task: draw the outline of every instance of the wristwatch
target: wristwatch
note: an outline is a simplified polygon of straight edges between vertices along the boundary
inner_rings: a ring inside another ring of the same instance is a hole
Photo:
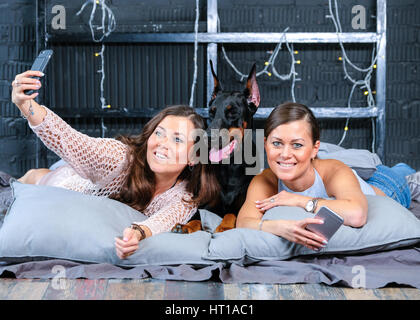
[[[313,198],[308,201],[305,206],[305,210],[308,212],[314,213],[317,207],[318,201],[323,198]]]

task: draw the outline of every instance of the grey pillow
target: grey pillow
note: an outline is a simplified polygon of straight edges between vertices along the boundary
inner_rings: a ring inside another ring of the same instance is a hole
[[[361,178],[366,180],[370,178],[376,170],[376,167],[382,163],[378,155],[367,150],[359,149],[345,149],[339,146],[329,143],[321,142],[319,151],[318,152],[318,157],[321,159],[335,159],[341,161],[356,171]]]
[[[384,250],[388,250],[413,244],[420,242],[420,221],[408,210],[395,201],[387,197],[377,196],[367,196],[368,202],[368,221],[362,228],[354,228],[342,225],[329,241],[326,247],[317,252],[269,233],[251,229],[240,228],[214,234],[206,258],[218,261],[228,260],[245,265],[256,261],[267,260],[283,260],[300,255],[329,254],[346,254],[363,253]],[[314,216],[299,207],[292,207],[280,206],[268,210],[263,217],[264,220],[298,220]]]
[[[12,181],[14,200],[7,213],[0,231],[0,260],[10,262],[20,262],[50,258],[56,258],[87,262],[106,263],[122,266],[184,264],[210,265],[214,262],[200,258],[206,251],[212,235],[203,231],[188,235],[169,233],[162,233],[146,239],[142,241],[137,251],[127,259],[122,260],[115,254],[114,238],[122,235],[123,230],[134,221],[143,221],[147,217],[123,203],[104,197],[86,195],[73,191],[54,187],[30,185]]]

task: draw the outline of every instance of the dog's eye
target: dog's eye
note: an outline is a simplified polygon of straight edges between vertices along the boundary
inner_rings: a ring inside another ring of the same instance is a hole
[[[226,118],[231,120],[235,120],[235,119],[239,118],[240,115],[239,112],[235,111],[235,109],[233,108],[229,108],[231,109],[226,109],[225,112]]]
[[[216,113],[217,106],[216,108],[216,106],[212,106],[211,108],[210,106],[209,113],[209,118],[212,119],[213,119]]]

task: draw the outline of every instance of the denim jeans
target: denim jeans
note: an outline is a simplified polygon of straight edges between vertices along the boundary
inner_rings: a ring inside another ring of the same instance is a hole
[[[416,171],[406,164],[404,163],[399,163],[391,168],[384,165],[378,165],[376,172],[366,181],[370,184],[378,188],[383,191],[386,195],[395,200],[405,207],[408,208],[411,202],[411,197],[410,190],[407,183],[406,176],[416,172]]]

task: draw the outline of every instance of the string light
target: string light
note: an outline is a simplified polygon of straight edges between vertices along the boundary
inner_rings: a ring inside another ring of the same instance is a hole
[[[111,9],[105,4],[105,0],[86,0],[79,11],[75,15],[80,15],[88,4],[92,3],[92,8],[89,20],[89,25],[93,41],[96,42],[101,42],[104,38],[108,36],[114,31],[116,26],[116,22],[115,17]],[[100,5],[102,10],[102,14],[101,25],[96,27],[97,30],[102,30],[102,36],[98,39],[95,38],[95,36],[93,20],[95,16],[96,9],[98,4]],[[105,25],[106,12],[108,19],[108,23],[109,24]]]
[[[329,0],[329,12],[330,14],[326,17],[331,19],[335,27],[337,36],[343,57],[339,57],[339,60],[342,62],[343,70],[345,74],[344,78],[349,80],[353,85],[348,98],[347,104],[348,108],[351,108],[351,101],[354,91],[357,86],[360,86],[361,89],[365,89],[364,94],[367,98],[368,107],[374,107],[376,106],[370,84],[371,79],[373,70],[376,66],[377,54],[375,54],[376,51],[375,46],[372,51],[371,63],[369,67],[365,68],[361,68],[352,63],[348,57],[342,41],[340,35],[342,32],[341,23],[339,18],[337,1],[334,0],[335,14],[333,12],[332,6],[332,2],[333,1]],[[350,75],[347,70],[347,64],[354,69],[358,71],[366,74],[363,80],[359,80],[353,79]],[[346,119],[345,129],[341,139],[338,145],[341,145],[345,138],[348,131],[349,118]],[[374,152],[375,141],[376,137],[373,131],[372,152]],[[372,124],[372,129],[374,132],[375,128]]]
[[[291,87],[291,91],[292,101],[296,102],[294,91],[296,81],[302,80],[296,77],[298,75],[295,70],[295,64],[297,63],[294,57],[294,55],[298,53],[298,51],[293,49],[293,44],[289,44],[286,37],[286,33],[290,27],[287,27],[283,32],[279,42],[276,47],[273,51],[268,51],[267,53],[271,54],[268,60],[264,63],[265,67],[260,71],[256,73],[257,78],[263,74],[267,74],[270,78],[273,75],[283,81],[290,80],[290,78],[292,82]],[[278,73],[274,65],[279,52],[281,49],[284,42],[288,50],[291,58],[290,70],[288,74],[282,75]],[[239,71],[229,58],[222,43],[221,47],[224,58],[234,71],[241,77],[240,80],[241,82],[249,76]],[[218,32],[220,32],[220,20],[218,16],[217,24]],[[267,71],[270,66],[271,68],[271,72]]]
[[[193,57],[194,62],[194,66],[193,83],[192,83],[190,99],[189,105],[192,107],[193,105],[195,88],[196,86],[198,70],[197,60],[198,42],[198,34],[199,14],[199,0],[196,0],[196,16],[194,29],[195,33],[194,48],[194,59]]]
[[[115,30],[116,24],[115,16],[110,8],[105,4],[105,0],[87,0],[76,14],[76,15],[80,15],[83,11],[86,6],[90,3],[92,4],[92,8],[89,21],[89,25],[91,32],[93,42],[102,42],[103,40],[104,38],[109,36],[111,32]],[[104,59],[105,45],[102,43],[101,50],[100,52],[95,52],[95,57],[101,57],[101,69],[96,71],[101,74],[100,89],[100,98],[101,106],[102,110],[111,108],[111,104],[106,104],[106,100],[104,96],[104,90],[105,72]],[[101,26],[96,27],[97,30],[102,30],[102,36],[98,39],[95,38],[94,26],[93,21],[97,7],[97,5],[100,5],[102,13]],[[104,120],[101,116],[101,136],[104,137],[107,130],[106,126],[104,124]],[[108,18],[108,23],[106,26],[105,24],[106,13]]]

